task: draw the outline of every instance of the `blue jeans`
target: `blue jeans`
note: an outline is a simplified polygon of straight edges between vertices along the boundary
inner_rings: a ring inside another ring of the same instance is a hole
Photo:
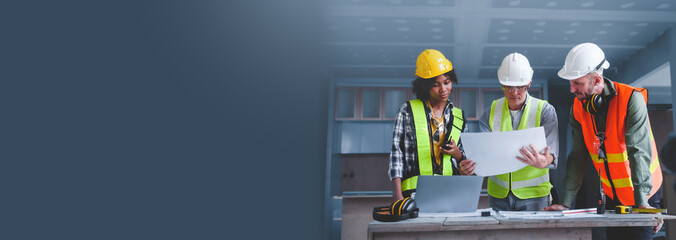
[[[615,239],[637,240],[642,239],[648,240],[653,238],[654,234],[652,230],[653,227],[606,227],[606,235],[608,240]],[[660,201],[662,188],[660,188],[654,195],[648,199],[648,204],[653,207],[657,208],[661,208],[661,205]],[[617,205],[621,205],[618,200],[611,199],[606,196],[606,207],[607,211],[613,211]]]
[[[498,211],[539,211],[543,209],[548,206],[548,196],[541,197],[528,199],[520,199],[514,195],[510,190],[508,194],[505,198],[497,198],[489,195],[489,205],[493,210]]]

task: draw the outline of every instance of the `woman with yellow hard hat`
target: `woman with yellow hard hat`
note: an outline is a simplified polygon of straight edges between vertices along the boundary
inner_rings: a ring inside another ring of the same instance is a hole
[[[414,195],[417,184],[417,175],[451,175],[456,174],[469,175],[473,174],[475,164],[469,161],[459,162],[465,159],[459,137],[460,133],[465,131],[466,122],[463,111],[453,105],[450,96],[453,84],[458,82],[456,74],[451,62],[439,51],[432,49],[426,49],[418,57],[416,63],[416,78],[412,83],[416,99],[405,102],[400,108],[396,118],[393,133],[393,143],[390,155],[389,176],[393,184],[393,195],[396,201]],[[460,162],[459,166],[455,163]]]

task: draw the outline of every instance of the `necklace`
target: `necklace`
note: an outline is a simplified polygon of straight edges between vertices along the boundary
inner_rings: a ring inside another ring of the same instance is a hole
[[[431,105],[428,100],[427,104],[430,108],[432,115],[431,121],[430,124],[433,124],[436,128],[433,133],[432,135],[432,139],[434,143],[438,143],[440,141],[440,137],[444,135],[445,131],[444,122],[445,124],[445,119],[443,115],[443,110],[440,117],[435,117],[434,110],[431,106]],[[441,120],[436,120],[439,119]]]
[[[436,114],[435,115],[435,110],[432,106],[429,100],[426,102],[431,111],[433,117],[437,117],[438,118]],[[443,117],[443,110],[442,108],[441,113],[439,117]]]

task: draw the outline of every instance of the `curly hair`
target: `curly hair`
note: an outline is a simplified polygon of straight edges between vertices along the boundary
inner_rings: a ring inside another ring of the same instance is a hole
[[[433,84],[436,77],[430,78],[425,78],[417,77],[412,83],[413,87],[413,91],[417,98],[423,100],[427,100],[429,97],[429,90]],[[454,84],[458,83],[457,75],[456,77],[455,69],[452,70],[443,74],[444,75],[448,77]]]

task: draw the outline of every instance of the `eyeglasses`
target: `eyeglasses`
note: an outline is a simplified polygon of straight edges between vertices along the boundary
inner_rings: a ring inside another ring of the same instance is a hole
[[[507,91],[508,92],[513,91],[522,92],[528,89],[528,85],[522,86],[506,86],[502,85],[501,87],[503,91]]]

